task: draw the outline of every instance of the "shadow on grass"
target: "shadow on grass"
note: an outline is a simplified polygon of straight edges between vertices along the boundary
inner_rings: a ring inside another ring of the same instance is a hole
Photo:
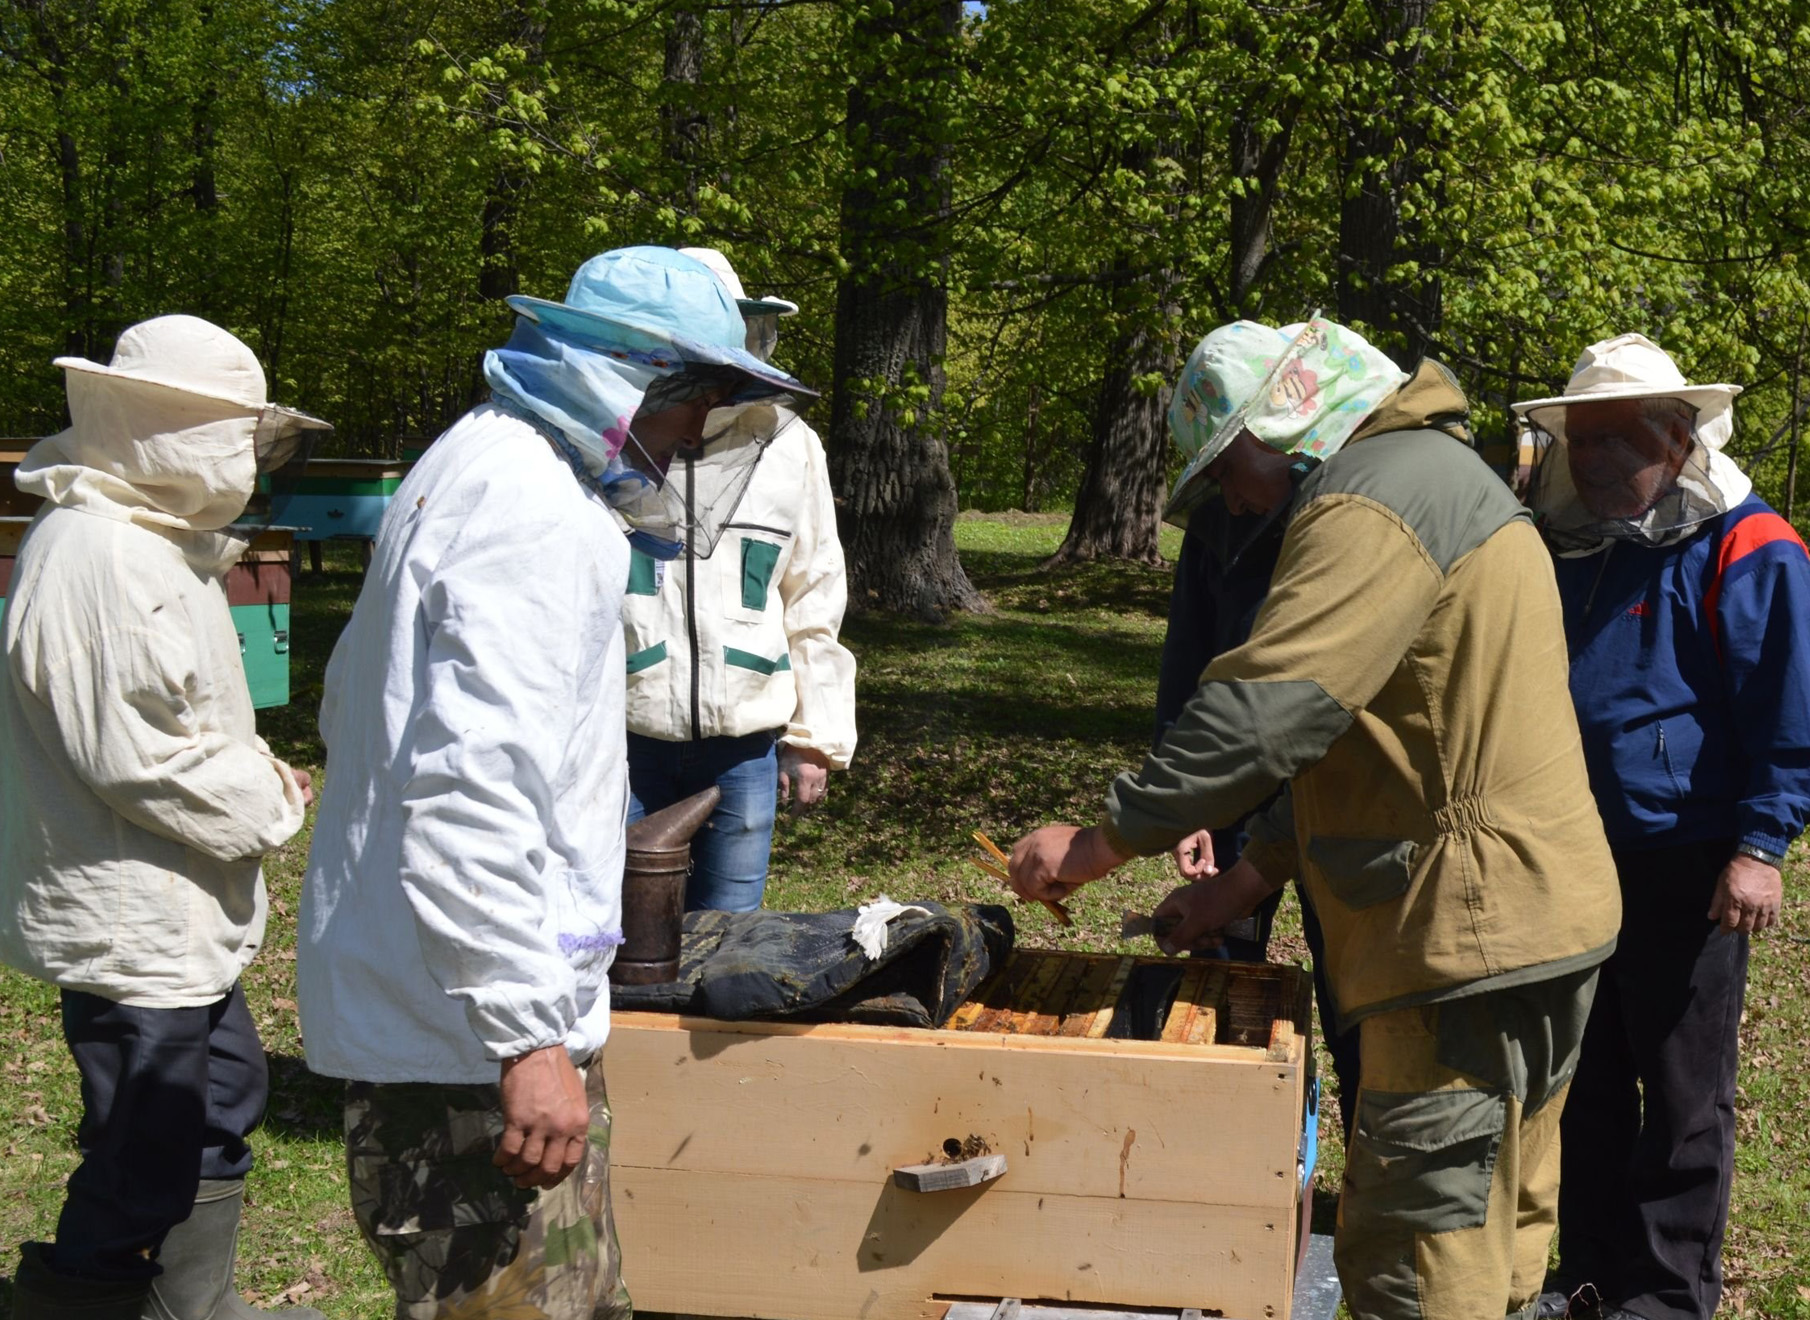
[[[270,1106],[261,1129],[268,1134],[286,1138],[337,1138],[342,1136],[345,1081],[312,1073],[300,1056],[271,1052],[266,1056],[270,1077]]]

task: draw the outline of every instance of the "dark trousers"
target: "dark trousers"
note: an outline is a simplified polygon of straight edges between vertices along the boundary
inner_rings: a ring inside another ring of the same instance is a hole
[[[1302,912],[1303,935],[1313,961],[1313,981],[1325,1046],[1330,1057],[1338,1090],[1337,1098],[1345,1147],[1350,1150],[1361,1075],[1360,1026],[1353,1026],[1340,1031],[1326,970],[1325,943],[1323,930],[1303,884],[1296,883]]]
[[[1570,1291],[1592,1282],[1605,1299],[1650,1320],[1713,1316],[1722,1290],[1721,1256],[1734,1163],[1738,1032],[1746,981],[1748,936],[1725,934],[1705,918],[1719,873],[1733,853],[1730,840],[1655,850],[1616,850],[1625,913],[1617,950],[1604,966],[1562,1125],[1559,1270],[1555,1280]]]
[[[200,1181],[243,1178],[253,1164],[247,1137],[261,1122],[268,1091],[267,1063],[239,985],[216,1003],[195,1008],[155,1009],[129,1006],[87,993],[64,990],[61,995],[64,1035],[79,1070],[84,1113],[77,1134],[83,1160],[69,1181],[50,1263],[58,1272],[114,1280],[152,1277],[159,1272],[153,1258],[169,1230],[189,1217]]]

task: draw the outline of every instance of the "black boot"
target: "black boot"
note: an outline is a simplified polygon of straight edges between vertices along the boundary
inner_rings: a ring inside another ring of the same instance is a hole
[[[191,1216],[168,1233],[157,1258],[164,1272],[152,1282],[141,1312],[134,1312],[134,1320],[243,1320],[277,1313],[295,1320],[326,1320],[322,1313],[310,1308],[287,1308],[269,1313],[245,1304],[234,1283],[237,1239],[244,1192],[244,1182],[236,1180],[202,1180]]]
[[[1601,1314],[1601,1298],[1593,1284],[1586,1283],[1574,1291],[1550,1288],[1540,1295],[1536,1302],[1533,1314],[1536,1320],[1593,1320]]]
[[[50,1268],[44,1257],[45,1244],[30,1242],[22,1244],[20,1265],[13,1281],[12,1315],[15,1320],[139,1320],[150,1284],[148,1279],[134,1282],[108,1282],[60,1274]]]

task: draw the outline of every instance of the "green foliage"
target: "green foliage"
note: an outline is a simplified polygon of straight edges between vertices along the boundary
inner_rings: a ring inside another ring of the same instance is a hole
[[[1279,323],[1338,305],[1340,286],[1410,295],[1432,323],[1390,314],[1365,328],[1391,349],[1426,341],[1465,378],[1486,439],[1506,438],[1506,402],[1559,385],[1585,342],[1637,328],[1670,348],[1690,375],[1745,384],[1736,444],[1766,494],[1781,498],[1794,369],[1810,342],[1804,254],[1810,197],[1810,14],[1802,0],[1680,0],[1607,8],[1569,0],[1427,5],[1421,22],[1402,0],[1333,0],[1263,7],[1236,0],[1000,0],[965,16],[953,44],[905,20],[923,8],[877,0],[80,0],[21,0],[0,17],[0,431],[38,434],[61,424],[58,352],[103,355],[130,320],[177,309],[215,317],[254,343],[283,395],[340,423],[339,445],[392,454],[404,436],[435,432],[479,395],[478,354],[508,331],[504,292],[555,294],[585,255],[628,242],[710,243],[726,250],[753,292],[779,291],[804,305],[781,338],[786,365],[834,391],[832,342],[836,280],[859,269],[928,274],[951,291],[941,417],[964,503],[1060,508],[1075,490],[1114,336],[1144,326],[1179,355],[1204,330],[1242,312]],[[1367,187],[1386,191],[1402,231],[1384,267],[1357,272],[1344,206]],[[880,87],[914,118],[911,136],[849,125],[850,97]],[[1231,213],[1268,198],[1254,283],[1237,287]],[[918,195],[905,162],[943,156],[946,203]],[[872,234],[845,231],[846,198],[878,198]],[[1272,151],[1270,175],[1236,162],[1236,134]],[[914,415],[933,403],[904,387],[875,402]]]

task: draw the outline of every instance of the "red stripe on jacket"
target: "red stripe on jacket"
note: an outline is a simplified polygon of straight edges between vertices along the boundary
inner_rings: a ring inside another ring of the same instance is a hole
[[[1768,511],[1753,514],[1743,519],[1725,534],[1718,549],[1715,574],[1705,594],[1705,611],[1716,646],[1720,650],[1718,604],[1724,577],[1729,570],[1742,559],[1767,545],[1783,541],[1796,544],[1800,550],[1810,554],[1794,528],[1781,515]]]

